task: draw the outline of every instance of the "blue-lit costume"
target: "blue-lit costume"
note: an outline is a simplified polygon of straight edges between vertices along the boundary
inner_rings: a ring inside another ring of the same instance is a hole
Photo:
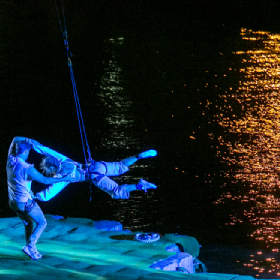
[[[9,205],[12,210],[16,212],[17,216],[21,219],[25,227],[25,231],[26,245],[36,249],[35,245],[38,239],[41,235],[45,228],[47,224],[46,220],[43,213],[38,204],[32,202],[32,196],[31,185],[32,181],[27,174],[27,169],[34,165],[30,165],[20,158],[12,155],[10,155],[8,159],[6,168],[7,172],[7,177],[9,200]],[[36,225],[35,229],[33,231],[33,221],[35,221]]]
[[[25,203],[32,199],[31,190],[31,185],[32,181],[28,176],[26,172],[26,170],[32,166],[34,166],[26,162],[20,158],[16,156],[12,155],[9,155],[7,162],[6,168],[7,174],[7,178],[8,190],[9,200],[12,201],[22,202]]]
[[[98,162],[92,161],[90,166],[89,169],[90,176],[92,181],[97,187],[111,195],[112,198],[117,199],[128,199],[130,195],[128,194],[130,193],[125,190],[126,184],[120,186],[114,181],[107,176],[117,176],[122,174],[128,171],[129,169],[126,165],[121,162]]]
[[[92,161],[89,169],[90,179],[97,187],[106,192],[114,199],[128,199],[130,195],[125,188],[126,184],[120,186],[114,181],[107,176],[117,176],[122,174],[128,171],[129,169],[126,165],[121,162],[100,162]],[[67,157],[49,148],[42,145],[37,145],[34,149],[39,153],[47,156],[51,156],[57,159],[60,163],[68,161],[74,165],[74,171],[72,172],[72,176],[75,177],[75,173],[77,169],[79,170],[80,164],[72,161]],[[51,185],[46,189],[36,194],[36,199],[43,201],[47,201],[51,199],[55,196],[66,187],[70,183],[66,182],[59,182]],[[77,182],[86,180],[84,179],[79,179],[78,177]],[[59,171],[56,176],[60,176]],[[82,170],[79,172],[83,172]]]

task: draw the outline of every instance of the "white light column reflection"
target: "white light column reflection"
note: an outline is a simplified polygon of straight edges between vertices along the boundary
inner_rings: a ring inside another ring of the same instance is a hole
[[[123,44],[124,38],[108,39],[108,51],[111,58],[105,65],[105,73],[101,80],[101,91],[99,94],[101,101],[104,103],[108,110],[108,114],[106,120],[109,125],[109,132],[103,136],[102,145],[107,147],[110,149],[115,148],[119,149],[128,148],[134,145],[138,145],[138,140],[131,137],[130,128],[134,126],[134,121],[130,109],[132,102],[126,95],[122,86],[122,80],[121,76],[122,70],[118,65],[116,57],[118,50],[121,46]]]
[[[112,150],[115,155],[110,161],[118,161],[134,154],[127,154],[124,150],[130,150],[142,152],[139,139],[135,135],[135,123],[133,115],[131,111],[132,102],[125,91],[122,70],[117,60],[121,59],[119,54],[124,42],[124,38],[111,39],[107,40],[107,51],[110,59],[104,63],[105,72],[101,80],[100,94],[98,94],[101,101],[105,105],[107,114],[106,119],[108,130],[104,132],[101,144],[104,147],[112,154]],[[141,219],[147,215],[142,208],[143,201],[148,199],[143,200],[144,192],[132,192],[130,196],[134,196],[128,200],[109,200],[108,204],[114,205],[114,215],[115,219],[121,222],[125,226],[135,230],[142,228],[147,225]],[[138,161],[136,164],[131,166],[130,170],[136,169],[137,174],[141,174],[141,177],[132,176],[133,172],[129,172],[114,178],[119,184],[130,184],[137,183],[142,176],[145,176],[145,171],[151,166],[147,164],[143,164],[144,161]],[[148,196],[152,196],[150,192]]]

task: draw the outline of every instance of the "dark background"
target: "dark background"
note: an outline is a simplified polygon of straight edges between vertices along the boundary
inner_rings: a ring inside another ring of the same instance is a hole
[[[215,83],[214,73],[223,73],[228,67],[239,63],[232,52],[238,50],[241,43],[240,27],[278,32],[280,27],[277,1],[178,1],[80,1],[64,0],[64,5],[69,44],[73,55],[72,62],[89,143],[93,158],[97,160],[115,161],[148,149],[157,149],[158,157],[154,159],[145,159],[146,169],[133,169],[127,179],[132,181],[141,176],[157,185],[159,189],[148,194],[133,195],[130,201],[112,201],[109,196],[93,188],[93,200],[89,202],[89,184],[71,184],[53,200],[40,204],[44,212],[64,216],[86,217],[94,220],[111,219],[120,220],[128,229],[180,233],[196,236],[201,243],[248,244],[249,225],[228,229],[223,226],[234,204],[214,206],[213,201],[219,197],[224,178],[216,177],[211,186],[204,183],[208,174],[219,173],[225,168],[210,147],[214,145],[208,137],[210,131],[218,135],[222,130],[217,123],[210,123],[203,117],[200,102],[217,98],[217,92],[206,92],[202,90],[204,83]],[[0,218],[15,215],[8,207],[5,166],[8,148],[14,136],[25,136],[36,140],[79,162],[84,161],[67,58],[54,1],[2,1],[0,3],[0,52],[1,114],[0,131],[1,201]],[[122,71],[121,78],[123,90],[122,94],[132,102],[130,109],[134,122],[134,127],[123,127],[119,133],[130,145],[124,148],[104,143],[104,137],[111,137],[111,132],[117,130],[105,120],[110,110],[99,97],[102,78],[106,72],[106,66],[110,60],[117,60]],[[124,37],[123,45],[113,50],[108,39]],[[29,159],[37,168],[41,158],[32,152]],[[237,83],[239,77],[237,73],[229,77],[229,84]],[[38,191],[46,187],[34,182],[33,191]],[[195,141],[189,137],[193,132],[196,137]],[[57,1],[58,7],[61,13],[61,3]],[[221,51],[226,55],[226,59],[220,55]],[[133,144],[136,138],[138,145]]]
[[[168,212],[176,219],[171,223],[186,224],[180,213],[189,213],[193,219],[192,223],[202,223],[206,206],[210,207],[214,197],[219,195],[219,191],[206,189],[198,175],[219,171],[223,168],[211,149],[208,136],[209,126],[201,114],[199,103],[209,97],[209,93],[197,92],[201,85],[213,79],[211,71],[221,72],[227,67],[219,56],[220,51],[226,52],[234,65],[236,58],[229,54],[235,49],[241,27],[263,30],[277,31],[279,23],[275,1],[264,4],[259,1],[185,1],[102,1],[64,1],[65,15],[75,76],[89,142],[93,157],[97,160],[113,161],[135,154],[142,150],[152,148],[158,150],[158,159],[151,161],[153,168],[145,171],[145,175],[161,187],[154,195],[156,213],[163,220]],[[6,154],[11,140],[16,135],[30,137],[80,162],[84,161],[78,127],[75,106],[65,50],[54,1],[1,1],[1,43],[0,47],[1,65],[1,156],[2,184],[1,199],[2,205],[1,216],[12,215],[6,203],[7,192],[5,178],[5,168]],[[131,110],[135,121],[134,130],[120,131],[120,133],[132,133],[131,138],[136,138],[141,142],[139,147],[130,146],[125,149],[101,144],[102,135],[110,134],[111,127],[105,120],[108,110],[99,98],[101,76],[105,73],[104,64],[113,57],[108,45],[108,38],[116,38],[125,37],[123,46],[118,49],[116,57],[123,71],[122,75],[125,92],[132,102]],[[82,183],[77,190],[76,185],[68,187],[69,191],[61,197],[42,206],[48,212],[60,212],[64,215],[88,216],[94,219],[103,218],[104,211],[97,211],[102,203],[96,198],[93,204],[87,202],[89,189]],[[194,215],[189,203],[203,203],[204,207],[196,209]],[[30,161],[34,161],[38,164],[41,158],[31,154]],[[105,211],[110,218],[116,210],[109,208]],[[189,136],[194,130],[198,139],[194,142]],[[222,129],[212,124],[210,130],[217,132]],[[61,4],[58,0],[58,6],[62,23]],[[34,183],[35,191],[44,187]],[[174,167],[186,172],[180,175]],[[208,75],[204,69],[210,70]],[[215,98],[215,91],[211,96]],[[237,38],[235,42],[231,38]]]

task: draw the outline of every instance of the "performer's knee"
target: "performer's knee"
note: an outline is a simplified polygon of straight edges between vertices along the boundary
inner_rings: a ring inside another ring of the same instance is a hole
[[[102,179],[106,176],[104,175],[100,175],[96,176],[92,178],[92,181],[96,186],[100,187],[102,185],[100,183],[101,179]]]
[[[43,228],[43,229],[47,226],[47,222],[45,218],[41,218],[43,219],[36,220],[37,227]]]
[[[41,219],[43,220],[39,220],[41,221],[37,224],[39,225],[43,228],[45,228],[47,226],[47,222],[46,219]]]

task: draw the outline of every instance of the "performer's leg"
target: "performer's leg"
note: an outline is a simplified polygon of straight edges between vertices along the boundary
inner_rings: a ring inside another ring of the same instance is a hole
[[[151,157],[153,157],[157,155],[157,151],[155,150],[150,150],[143,152],[136,156],[138,159],[146,158]]]
[[[133,164],[139,159],[151,157],[153,157],[157,155],[157,152],[154,150],[150,150],[143,152],[135,156],[133,156],[129,158],[122,160],[121,162],[127,166],[129,166]]]
[[[35,245],[39,237],[43,231],[46,226],[46,221],[44,216],[40,208],[34,200],[34,204],[33,210],[28,213],[27,209],[30,207],[30,200],[29,203],[9,201],[10,208],[15,211],[18,216],[22,221],[25,227],[25,231],[26,245],[22,250],[33,259],[36,260],[42,257],[37,250]],[[37,225],[33,232],[33,219]]]
[[[35,220],[36,226],[29,239],[27,245],[35,246],[36,243],[39,238],[47,225],[47,222],[43,213],[41,209],[37,203],[33,200],[34,205],[29,205],[31,209],[28,209],[28,213],[31,218],[32,218],[34,222]]]
[[[137,156],[133,156],[129,158],[127,158],[122,160],[121,163],[127,166],[128,167],[132,165],[138,160]]]
[[[108,193],[112,198],[117,199],[128,199],[130,196],[130,192],[137,190],[145,190],[145,193],[147,189],[157,189],[156,185],[153,184],[146,181],[142,179],[139,180],[138,184],[129,184],[119,185],[108,177],[100,175],[96,177],[92,180],[95,185],[102,190]]]
[[[129,168],[128,167],[135,163],[138,159],[139,159],[156,156],[157,152],[154,150],[149,150],[138,154],[138,155],[127,158],[119,162],[93,162],[89,168],[89,173],[98,174],[103,174],[107,176],[117,176],[123,174],[129,170]]]
[[[22,221],[25,227],[25,233],[26,245],[31,235],[33,231],[33,221],[31,217],[26,213],[25,208],[26,204],[25,202],[21,202],[11,201],[10,199],[9,204],[10,208],[14,211],[15,211],[17,215]]]
[[[147,189],[155,189],[158,187],[155,185],[154,184],[142,179],[141,178],[136,186],[136,189],[139,190],[145,190],[143,191],[147,192]]]
[[[130,195],[129,196],[129,192],[126,191],[125,186],[126,185],[120,186],[114,181],[108,177],[107,177],[103,175],[99,175],[99,176],[93,178],[92,181],[98,188],[108,193],[112,198],[117,199],[128,199]]]
[[[99,174],[102,174],[108,176],[117,176],[123,174],[129,170],[128,166],[124,164],[122,163],[124,162],[102,162],[103,166],[107,167],[105,169],[105,173],[103,173],[103,170],[99,168],[97,169]],[[96,169],[93,170],[96,171]]]
[[[154,184],[142,179],[141,178],[137,184],[130,184],[120,185],[119,188],[121,189],[125,189],[126,192],[129,193],[132,191],[139,190],[145,190],[143,191],[147,192],[147,189],[155,189],[158,187],[155,185]]]

